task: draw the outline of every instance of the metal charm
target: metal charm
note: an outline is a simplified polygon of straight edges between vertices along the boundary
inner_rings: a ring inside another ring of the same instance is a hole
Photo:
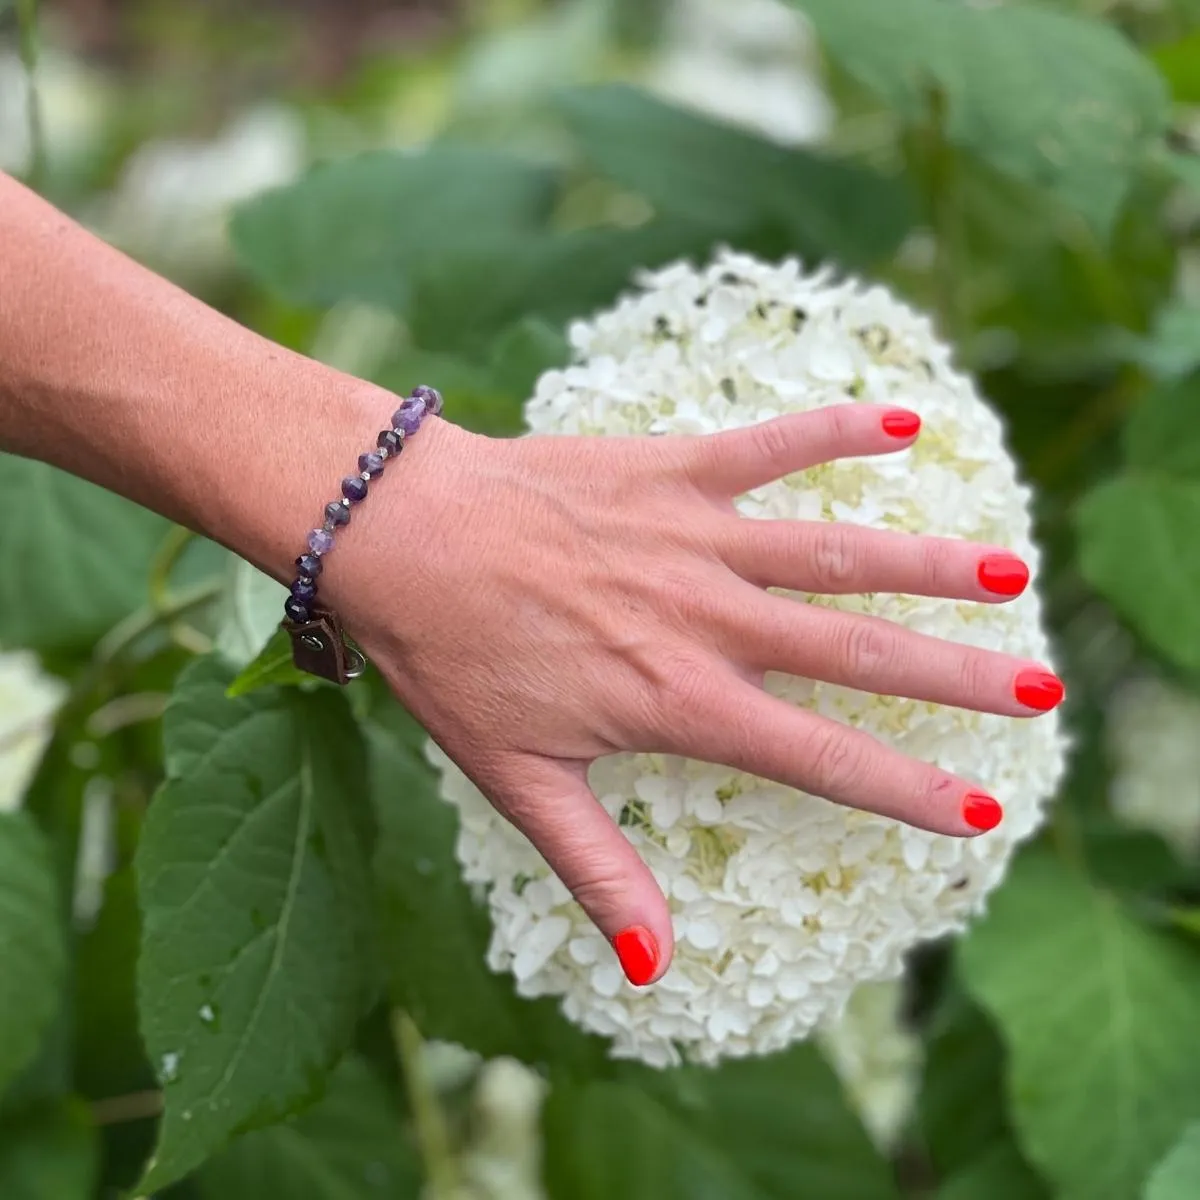
[[[348,645],[338,617],[330,611],[314,607],[311,620],[304,623],[296,623],[286,619],[281,623],[291,639],[294,665],[300,670],[343,686],[365,673],[367,660],[355,647]]]

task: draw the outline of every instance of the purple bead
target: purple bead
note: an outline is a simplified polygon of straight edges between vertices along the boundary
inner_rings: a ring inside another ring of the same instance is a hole
[[[403,438],[392,429],[388,429],[380,432],[377,439],[377,445],[382,449],[386,448],[391,457],[399,454],[403,446]]]
[[[304,604],[311,604],[317,593],[317,588],[312,579],[300,575],[292,584],[290,590],[293,598]]]
[[[334,538],[331,532],[321,529],[313,529],[308,536],[308,547],[312,553],[319,556],[327,553],[334,547]]]
[[[337,501],[327,504],[324,511],[326,521],[333,526],[343,526],[349,523],[350,517],[349,508]]]
[[[299,575],[311,580],[316,579],[322,572],[322,563],[318,556],[311,554],[304,554],[297,559],[295,564]]]
[[[384,458],[376,452],[368,452],[359,456],[358,463],[360,473],[365,473],[374,478],[383,472],[385,464]]]
[[[366,497],[368,489],[367,482],[356,476],[343,478],[341,485],[341,489],[344,496],[353,503],[361,502]]]
[[[404,401],[400,407],[393,415],[392,422],[394,428],[402,431],[407,435],[412,435],[417,431],[425,414],[425,401],[419,398],[411,398]]]
[[[426,385],[421,385],[413,389],[411,397],[415,399],[420,399],[424,402],[427,413],[436,416],[440,416],[443,410],[443,397],[439,391]]]
[[[307,605],[293,596],[290,596],[285,603],[284,608],[286,616],[292,621],[300,624],[307,623],[311,618],[311,614]]]

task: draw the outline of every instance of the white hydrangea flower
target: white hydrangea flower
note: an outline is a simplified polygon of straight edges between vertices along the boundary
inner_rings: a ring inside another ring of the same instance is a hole
[[[725,0],[677,0],[670,14],[662,50],[649,67],[645,81],[648,88],[668,100],[750,130],[788,146],[822,140],[832,128],[834,112],[818,74],[814,40],[802,16],[780,0],[742,0],[734,5]]]
[[[500,817],[435,746],[430,755],[443,769],[442,794],[461,811],[457,852],[466,880],[485,892],[493,923],[488,964],[512,972],[522,996],[558,995],[567,1018],[612,1040],[613,1054],[665,1066],[686,1058],[705,1062],[780,1049],[840,1013],[857,984],[899,976],[905,952],[919,942],[960,930],[1002,878],[1014,846],[1036,830],[1064,767],[1066,743],[1057,714],[1023,720],[874,695],[774,673],[766,681],[772,694],[860,728],[900,750],[984,785],[1005,806],[1005,821],[988,834],[965,840],[921,831],[718,766],[659,755],[615,755],[597,761],[589,776],[595,792],[650,866],[669,899],[678,943],[673,967],[659,983],[642,991],[627,985],[613,952],[530,844]],[[599,435],[702,434],[849,400],[905,406],[921,414],[925,432],[906,453],[835,462],[757,489],[737,501],[745,518],[836,519],[884,528],[971,539],[1009,547],[1037,570],[1039,555],[1031,540],[1030,491],[1018,482],[999,419],[952,362],[927,321],[883,289],[835,279],[828,270],[807,276],[793,260],[774,267],[725,250],[702,271],[682,262],[642,278],[643,290],[570,331],[578,365],[544,374],[525,412],[533,433]],[[1049,663],[1039,599],[1032,589],[1014,603],[990,605],[890,594],[809,598],[810,602],[890,619],[922,632]]]
[[[64,698],[65,685],[42,671],[35,656],[26,652],[0,653],[0,812],[13,810],[19,806],[50,736],[54,714]]]
[[[923,1057],[921,1041],[903,1019],[904,989],[900,979],[861,985],[852,993],[844,1015],[818,1031],[818,1043],[841,1080],[852,1105],[879,1149],[886,1154],[898,1145],[916,1103]]]
[[[1108,712],[1107,743],[1114,774],[1110,785],[1110,802],[1115,815],[1130,826],[1156,832],[1184,858],[1200,856],[1200,697],[1157,677],[1148,676],[1128,681],[1115,693]]]

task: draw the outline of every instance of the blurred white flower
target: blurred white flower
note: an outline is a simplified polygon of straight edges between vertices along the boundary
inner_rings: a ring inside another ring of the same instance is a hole
[[[529,843],[500,817],[434,745],[429,755],[443,769],[442,794],[461,811],[457,852],[466,880],[485,892],[494,927],[487,960],[493,969],[511,971],[522,996],[559,995],[567,1018],[613,1040],[613,1054],[663,1064],[776,1051],[840,1012],[858,983],[897,977],[906,951],[919,942],[961,929],[1004,875],[1013,847],[1036,829],[1063,770],[1066,746],[1057,714],[1027,721],[875,695],[773,673],[766,682],[770,693],[862,729],[903,752],[980,782],[1006,806],[1001,826],[973,840],[938,836],[724,768],[660,755],[615,755],[596,762],[589,778],[597,796],[649,864],[671,902],[678,945],[673,967],[657,985],[642,991],[627,985],[612,951]],[[631,435],[710,432],[848,400],[909,406],[924,418],[924,436],[905,454],[834,462],[758,489],[737,501],[743,516],[837,520],[1009,546],[1037,570],[1027,489],[1018,482],[999,421],[923,318],[880,288],[724,252],[703,271],[681,263],[643,278],[644,290],[570,332],[579,365],[544,375],[525,411],[533,433]],[[1009,604],[987,605],[901,595],[796,598],[893,620],[922,632],[1049,662],[1036,590]]]
[[[821,1048],[841,1080],[851,1102],[880,1151],[887,1154],[898,1145],[914,1107],[919,1087],[922,1062],[922,1042],[903,1019],[904,987],[900,980],[863,984],[852,993],[844,1015],[821,1028],[817,1036]]]
[[[54,715],[65,695],[65,685],[42,671],[35,656],[25,652],[0,653],[0,811],[8,811],[19,807],[50,736]]]
[[[780,0],[677,0],[667,24],[664,47],[649,69],[645,85],[665,99],[746,128],[784,144],[816,142],[827,135],[833,123],[833,110],[817,72],[814,42],[801,15]]]
[[[486,1063],[478,1079],[473,1099],[474,1137],[460,1160],[467,1193],[474,1200],[544,1200],[545,1193],[541,1185],[541,1151],[540,1110],[548,1087],[540,1075],[513,1059],[499,1058]]]
[[[224,269],[230,260],[226,226],[232,207],[264,190],[291,182],[302,172],[307,160],[306,130],[301,114],[283,105],[265,104],[239,115],[214,141],[162,140],[145,143],[129,158],[113,193],[94,219],[104,235],[128,250],[162,266],[186,272],[210,273]]]
[[[68,166],[87,154],[96,142],[104,126],[110,106],[111,90],[102,77],[73,58],[45,49],[38,58],[37,83],[47,158],[53,167]],[[26,174],[32,165],[27,82],[24,67],[16,53],[0,49],[0,170],[19,175]]]
[[[1159,678],[1147,676],[1129,681],[1118,690],[1110,704],[1107,725],[1107,743],[1113,774],[1110,786],[1110,804],[1116,816],[1128,825],[1157,833],[1184,858],[1200,855],[1200,696],[1185,691]]]

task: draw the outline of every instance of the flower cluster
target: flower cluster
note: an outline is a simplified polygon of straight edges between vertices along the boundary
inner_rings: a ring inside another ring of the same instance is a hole
[[[1113,770],[1109,801],[1116,816],[1128,825],[1158,833],[1183,858],[1200,856],[1200,697],[1156,677],[1146,676],[1126,682],[1115,694],[1108,710],[1107,747]]]
[[[65,689],[61,683],[42,672],[35,656],[26,652],[0,653],[0,813],[18,807],[50,735],[53,716],[62,700]]]
[[[960,930],[1002,878],[1014,847],[1036,829],[1063,770],[1066,746],[1057,715],[1021,720],[865,693],[778,673],[765,684],[774,695],[855,726],[903,752],[979,782],[1003,803],[1007,818],[995,831],[963,840],[922,831],[719,766],[655,754],[621,754],[598,760],[589,774],[593,790],[650,866],[670,902],[678,945],[673,967],[657,985],[641,991],[626,984],[612,951],[528,842],[496,814],[472,784],[433,746],[444,797],[461,811],[457,854],[466,880],[485,894],[493,924],[488,963],[514,974],[521,995],[557,995],[568,1018],[612,1040],[613,1054],[661,1065],[774,1051],[838,1017],[858,984],[897,977],[907,950],[925,940]],[[641,291],[570,332],[578,364],[543,376],[525,414],[536,434],[613,435],[702,434],[835,403],[901,404],[921,414],[924,434],[904,454],[833,462],[762,487],[737,500],[744,517],[837,520],[902,531],[967,538],[1011,548],[1036,569],[1027,489],[1020,484],[998,420],[922,317],[879,288],[723,251],[703,270],[682,262],[643,278]],[[1032,589],[1014,603],[990,605],[891,594],[798,597],[810,603],[886,618],[927,634],[1049,662],[1038,596]]]

